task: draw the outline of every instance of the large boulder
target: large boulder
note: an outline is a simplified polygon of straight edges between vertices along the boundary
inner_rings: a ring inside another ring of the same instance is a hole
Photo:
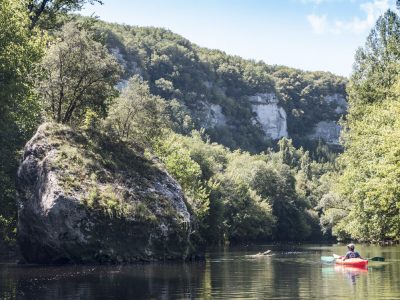
[[[18,242],[23,256],[28,263],[115,263],[188,258],[193,250],[190,239],[193,223],[180,186],[162,167],[155,159],[145,155],[143,151],[127,144],[114,142],[105,136],[74,131],[68,127],[50,123],[46,123],[39,127],[38,131],[25,147],[22,162],[18,172]]]

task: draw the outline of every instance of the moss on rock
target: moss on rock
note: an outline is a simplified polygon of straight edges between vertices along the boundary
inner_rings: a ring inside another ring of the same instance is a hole
[[[34,137],[27,143],[18,175],[18,199],[19,203],[18,240],[23,255],[28,262],[43,263],[72,262],[76,263],[97,262],[130,262],[143,260],[186,259],[193,251],[190,241],[190,234],[192,230],[192,218],[185,204],[185,200],[179,184],[164,171],[157,162],[145,157],[142,150],[121,142],[112,141],[108,136],[97,133],[88,134],[57,124],[47,123],[40,126]]]

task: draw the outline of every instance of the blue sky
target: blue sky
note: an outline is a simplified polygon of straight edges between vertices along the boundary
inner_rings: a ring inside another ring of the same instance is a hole
[[[219,49],[228,53],[251,59],[262,60],[269,64],[280,64],[307,70],[323,70],[346,76],[350,76],[355,50],[363,45],[368,34],[377,19],[386,9],[395,7],[395,0],[141,0],[103,0],[104,5],[86,5],[81,14],[99,16],[102,20],[133,25],[163,27],[181,35],[200,46]]]

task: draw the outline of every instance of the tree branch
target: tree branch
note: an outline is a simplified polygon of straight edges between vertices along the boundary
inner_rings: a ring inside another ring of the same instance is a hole
[[[36,26],[37,22],[42,14],[46,8],[47,4],[52,0],[42,0],[41,4],[39,6],[34,13],[35,14],[30,16],[31,22],[31,24],[29,28],[31,30]],[[28,7],[30,12],[33,13],[34,7],[33,0],[32,1]],[[32,7],[29,7],[30,6]]]

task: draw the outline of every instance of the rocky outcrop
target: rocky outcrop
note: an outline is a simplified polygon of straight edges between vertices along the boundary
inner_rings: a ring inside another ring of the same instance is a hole
[[[338,146],[340,145],[340,137],[341,127],[336,120],[338,120],[342,115],[346,113],[348,105],[344,95],[340,94],[332,94],[324,97],[324,102],[328,105],[326,109],[332,111],[333,113],[331,116],[332,119],[328,119],[323,121],[318,122],[314,127],[312,133],[308,137],[309,139],[316,140],[320,139],[324,141],[328,144]]]
[[[335,145],[339,145],[341,143],[339,142],[341,127],[334,121],[322,121],[318,123],[317,123],[311,135],[309,135],[309,138],[315,140],[321,139],[322,140],[329,144]]]
[[[324,99],[326,104],[333,106],[336,114],[341,115],[345,113],[346,113],[348,105],[344,95],[335,93],[337,94],[326,95]]]
[[[83,133],[77,133],[67,127],[53,124],[43,124],[24,149],[23,159],[18,172],[18,242],[23,256],[29,263],[112,263],[172,259],[184,259],[191,255],[192,247],[190,241],[193,222],[179,184],[162,169],[157,162],[145,158],[140,150],[134,150],[121,143],[111,142],[107,137],[94,135],[89,137]]]
[[[127,87],[129,79],[132,75],[136,74],[142,77],[142,70],[141,70],[136,62],[132,60],[127,61],[126,57],[125,56],[119,47],[115,46],[116,47],[110,47],[109,51],[114,57],[116,59],[123,69],[124,73],[121,80],[117,83],[116,88],[120,91]]]
[[[214,104],[210,104],[212,105],[207,106],[207,111],[203,124],[202,124],[204,128],[210,128],[226,126],[226,118],[222,111],[222,107],[220,105]]]
[[[251,104],[253,113],[255,113],[254,123],[260,125],[266,136],[267,137],[273,139],[279,139],[282,137],[288,137],[287,124],[287,117],[286,113],[284,109],[278,105],[279,101],[277,97],[274,93],[263,93],[248,97]]]

